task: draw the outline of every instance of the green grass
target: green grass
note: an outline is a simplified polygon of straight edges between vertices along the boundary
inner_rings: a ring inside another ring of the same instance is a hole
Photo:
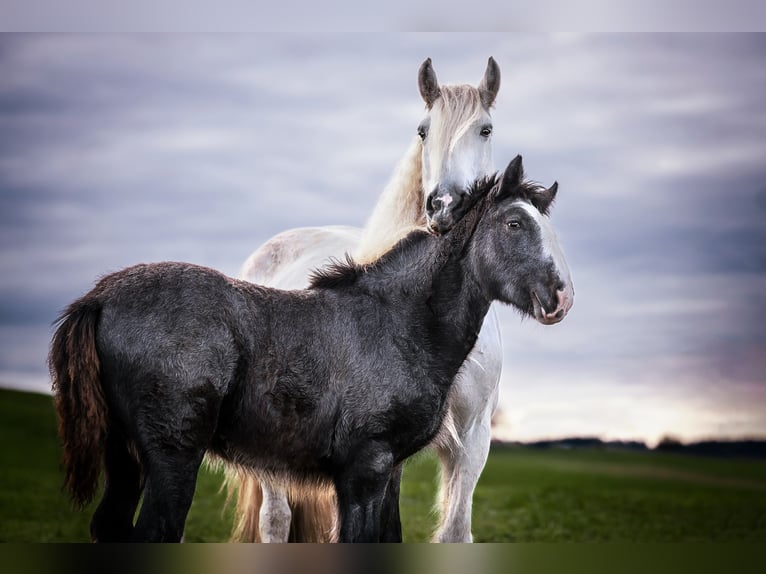
[[[587,450],[536,450],[524,448],[493,449],[474,496],[473,531],[476,542],[619,542],[766,541],[766,462],[754,461],[693,458],[685,455]],[[403,485],[403,527],[407,540],[416,541],[426,538],[430,525],[423,517],[432,490],[422,490],[437,470],[436,462],[429,456],[408,464]]]
[[[473,530],[476,542],[761,542],[766,541],[766,461],[715,459],[649,452],[616,452],[597,450],[538,450],[519,448],[493,448],[474,497]],[[50,397],[0,389],[0,541],[28,542],[49,541],[87,541],[89,518],[95,504],[81,512],[73,510],[61,489],[62,477],[55,418]],[[432,455],[422,454],[406,463],[401,500],[404,541],[415,542],[428,541],[436,521],[432,510],[436,489],[437,463]],[[187,541],[225,541],[228,537],[231,511],[225,509],[225,495],[220,491],[221,475],[205,467],[200,474],[195,499],[187,521],[186,536]]]

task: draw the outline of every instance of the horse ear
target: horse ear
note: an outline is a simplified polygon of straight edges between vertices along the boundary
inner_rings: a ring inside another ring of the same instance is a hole
[[[478,88],[483,106],[488,109],[493,105],[500,87],[500,70],[498,65],[494,59],[490,56],[484,76],[479,85]]]
[[[500,200],[505,198],[521,185],[524,173],[522,159],[521,155],[517,155],[507,166],[502,176],[499,187],[495,194],[495,200]]]
[[[420,66],[418,76],[418,84],[420,93],[428,108],[430,109],[435,101],[440,95],[440,91],[437,78],[431,64],[431,59],[427,58]]]
[[[558,185],[556,180],[551,187],[535,192],[530,199],[531,203],[544,215],[548,215],[551,206],[556,196]]]

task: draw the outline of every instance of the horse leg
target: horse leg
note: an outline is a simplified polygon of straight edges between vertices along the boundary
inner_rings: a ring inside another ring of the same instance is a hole
[[[357,458],[334,479],[337,494],[340,519],[339,542],[379,542],[381,537],[381,519],[383,502],[393,469],[393,456],[389,452],[378,450],[362,458]]]
[[[261,483],[262,495],[263,496],[259,513],[259,530],[261,542],[270,543],[284,543],[288,541],[292,515],[286,492],[283,488],[277,488],[267,483]]]
[[[90,525],[91,539],[95,542],[125,542],[130,540],[133,532],[133,520],[142,489],[141,466],[129,449],[123,437],[111,430],[107,438],[104,457],[105,475],[104,494],[95,512]]]
[[[185,388],[185,393],[169,393],[165,396],[156,395],[160,408],[141,411],[135,425],[138,429],[137,444],[141,457],[145,481],[144,497],[133,534],[133,541],[178,542],[183,540],[185,522],[193,499],[198,473],[208,445],[214,433],[220,401],[210,390],[210,385],[205,383],[195,386],[185,381],[178,383],[170,380],[167,387]]]
[[[402,474],[402,464],[394,468],[387,486],[383,502],[381,517],[381,531],[380,542],[402,542],[402,535],[399,500],[400,496],[400,486]]]
[[[191,505],[196,485],[197,476],[204,454],[204,449],[196,452],[164,452],[152,451],[145,462],[146,482],[143,501],[133,534],[133,542],[179,542],[183,539],[185,521]]]
[[[472,542],[471,524],[472,500],[475,488],[488,456],[490,443],[491,411],[488,409],[485,417],[477,421],[462,437],[463,448],[439,448],[438,453],[442,463],[442,490],[441,494],[442,510],[440,525],[434,537],[435,542]]]
[[[488,456],[491,436],[491,419],[498,400],[500,375],[502,370],[502,342],[497,315],[491,308],[485,319],[477,341],[462,368],[462,375],[457,378],[450,403],[455,436],[447,432],[443,441],[434,443],[441,462],[441,483],[439,497],[441,513],[439,526],[433,539],[439,542],[472,542],[471,517],[473,493]]]

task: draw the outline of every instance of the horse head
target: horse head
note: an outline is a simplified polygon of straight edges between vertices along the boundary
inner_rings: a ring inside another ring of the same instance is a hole
[[[419,91],[426,104],[426,115],[417,128],[422,142],[422,188],[425,195],[426,218],[428,227],[440,233],[448,231],[465,212],[464,200],[471,183],[481,176],[489,175],[494,171],[491,144],[492,125],[490,111],[500,87],[500,70],[494,59],[490,57],[483,78],[477,87],[466,85],[439,85],[429,57],[420,67],[418,78]]]
[[[474,185],[471,191],[477,197],[466,203],[484,202],[484,208],[475,229],[472,256],[474,271],[487,287],[489,297],[513,305],[523,313],[533,316],[540,323],[548,325],[561,321],[573,306],[574,290],[569,268],[548,215],[558,189],[557,182],[548,188],[524,181],[522,158],[517,156],[509,164],[503,174],[493,178],[485,178]]]

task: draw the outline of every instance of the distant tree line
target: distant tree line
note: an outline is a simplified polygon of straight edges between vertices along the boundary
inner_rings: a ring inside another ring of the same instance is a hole
[[[708,456],[729,457],[766,458],[766,440],[751,439],[739,440],[708,440],[684,444],[674,437],[668,436],[662,439],[655,448],[655,450],[665,452],[677,452]]]
[[[530,442],[507,442],[497,440],[493,441],[493,447],[497,448],[510,447],[524,447],[538,449],[556,448],[561,449],[580,449],[584,448],[610,450],[620,450],[668,452],[720,457],[766,458],[766,440],[758,439],[728,440],[708,440],[689,443],[684,443],[675,437],[671,436],[664,436],[652,450],[643,441],[605,441],[596,437],[569,437],[558,439],[534,441]]]

